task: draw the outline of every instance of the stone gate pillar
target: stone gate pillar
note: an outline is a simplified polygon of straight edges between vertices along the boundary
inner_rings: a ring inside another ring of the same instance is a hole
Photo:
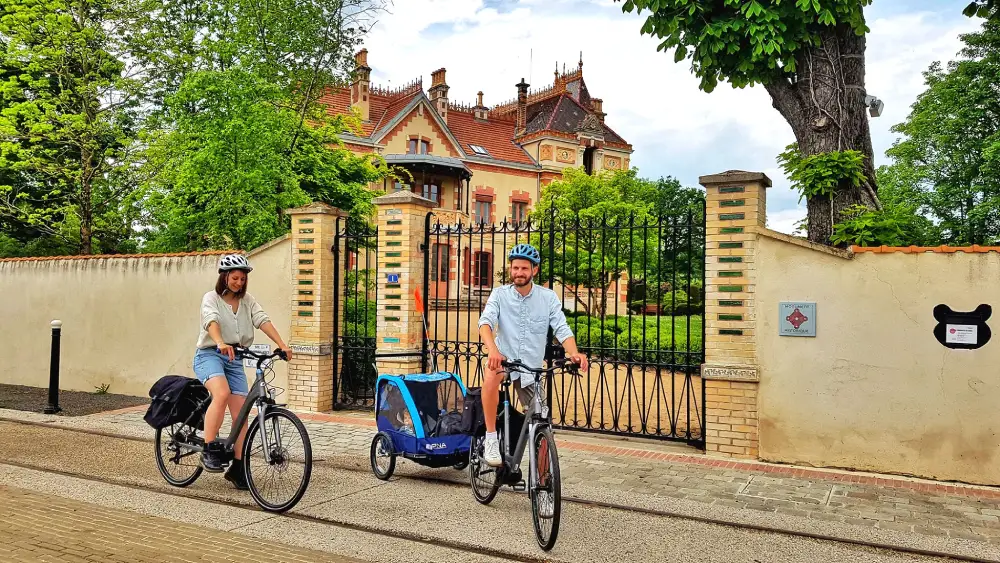
[[[374,200],[377,210],[378,239],[377,258],[379,276],[376,281],[377,305],[376,354],[401,354],[401,356],[376,358],[377,373],[403,374],[420,372],[423,335],[422,317],[414,297],[414,290],[423,291],[426,249],[421,248],[424,243],[427,214],[435,207],[436,203],[405,190],[378,197]]]
[[[332,352],[334,328],[334,279],[336,266],[332,250],[338,217],[346,217],[347,213],[324,203],[314,203],[285,211],[291,216],[292,262],[292,282],[293,286],[290,345],[294,356],[288,367],[288,403],[293,409],[308,411],[327,411],[333,408],[333,357]]]
[[[765,225],[766,189],[772,185],[770,179],[762,173],[732,171],[699,178],[706,190],[706,212],[705,363],[701,369],[705,385],[706,453],[732,457],[757,458],[759,450],[757,403],[757,391],[759,378],[755,328],[757,309],[754,296],[756,281],[756,229]]]

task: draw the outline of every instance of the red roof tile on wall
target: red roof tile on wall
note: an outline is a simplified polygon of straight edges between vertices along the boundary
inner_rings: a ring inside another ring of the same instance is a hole
[[[958,252],[969,253],[977,253],[1000,252],[1000,247],[996,246],[986,246],[974,245],[966,247],[939,246],[935,247],[920,247],[916,246],[900,247],[883,246],[869,247],[852,246],[851,250],[856,253],[904,253],[911,254],[932,252],[935,253],[954,253]]]
[[[157,258],[182,257],[205,256],[215,256],[233,253],[244,254],[240,251],[228,250],[219,250],[217,251],[209,251],[182,253],[140,254],[92,255],[60,256],[27,257],[15,258],[6,258],[0,259],[0,262],[25,262],[44,261],[69,260],[122,259]]]

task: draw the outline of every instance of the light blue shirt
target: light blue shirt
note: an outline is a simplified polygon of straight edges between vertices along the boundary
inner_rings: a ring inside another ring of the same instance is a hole
[[[552,328],[555,336],[560,343],[573,336],[562,309],[562,305],[556,293],[549,289],[532,283],[530,292],[523,297],[512,283],[493,289],[481,315],[478,326],[489,325],[493,331],[498,350],[509,360],[518,359],[531,368],[541,368],[543,364],[548,330]],[[534,375],[525,373],[511,373],[512,380],[521,377],[522,386],[534,382]]]

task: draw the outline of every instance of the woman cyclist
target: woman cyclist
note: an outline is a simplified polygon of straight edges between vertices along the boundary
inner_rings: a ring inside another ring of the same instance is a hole
[[[222,472],[225,456],[223,441],[217,439],[227,407],[233,420],[237,418],[248,392],[248,382],[241,361],[235,358],[234,346],[249,347],[253,344],[255,329],[259,329],[291,358],[292,352],[284,342],[264,311],[254,298],[247,293],[248,275],[253,269],[245,257],[238,254],[228,254],[220,259],[218,270],[219,275],[214,290],[207,292],[202,298],[200,330],[193,367],[198,378],[210,391],[212,399],[205,415],[204,426],[205,448],[202,455],[202,463],[207,471]],[[235,459],[224,477],[240,489],[247,490],[242,463],[242,445],[248,428],[244,425],[234,446]]]

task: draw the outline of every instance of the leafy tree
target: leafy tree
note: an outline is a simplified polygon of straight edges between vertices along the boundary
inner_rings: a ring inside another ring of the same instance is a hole
[[[570,291],[588,315],[605,317],[609,287],[626,273],[630,274],[630,281],[641,280],[647,285],[657,285],[672,274],[671,268],[689,263],[700,269],[700,259],[701,239],[696,237],[692,245],[686,245],[688,218],[701,213],[703,196],[699,190],[684,188],[673,178],[665,178],[655,182],[638,178],[636,169],[588,175],[581,169],[566,169],[562,178],[544,187],[539,203],[532,212],[532,221],[543,225],[532,241],[542,252],[541,279],[555,278]],[[545,227],[553,221],[556,234],[552,242]],[[682,253],[693,254],[682,259],[672,259]],[[699,216],[691,222],[698,224]]]
[[[138,58],[151,69],[150,100],[163,103],[160,110],[153,112],[146,153],[147,169],[151,171],[142,202],[149,208],[150,248],[161,251],[229,247],[251,248],[286,231],[289,223],[282,210],[311,200],[327,202],[362,216],[371,213],[369,185],[389,174],[383,159],[355,156],[338,144],[338,134],[361,127],[358,120],[349,116],[330,117],[319,99],[331,87],[344,83],[353,51],[365,30],[365,18],[382,7],[381,0],[279,0],[263,3],[240,0],[217,0],[208,2],[131,0],[130,9],[135,21],[129,42]]]
[[[1,0],[0,5],[0,73],[4,79],[0,86],[0,220],[0,232],[7,240],[27,243],[38,252],[121,252],[132,231],[123,206],[132,186],[113,181],[129,158],[135,136],[139,83],[120,56],[114,33],[115,14],[112,3],[105,0]]]
[[[791,127],[803,157],[831,154],[853,151],[861,155],[860,165],[836,180],[836,188],[823,194],[807,193],[809,240],[828,244],[840,212],[858,205],[879,208],[865,96],[865,54],[867,29],[863,9],[871,0],[789,0],[784,2],[756,0],[722,0],[711,2],[692,0],[624,0],[623,11],[647,14],[641,33],[658,37],[660,51],[673,50],[677,63],[690,57],[693,72],[701,79],[701,89],[709,93],[723,80],[738,88],[762,83],[776,108]],[[824,166],[822,157],[809,162]]]
[[[961,53],[963,59],[948,63],[946,67],[936,62],[924,74],[927,89],[917,98],[906,121],[894,127],[894,131],[904,136],[886,153],[895,160],[888,171],[910,186],[915,199],[938,224],[942,242],[957,245],[1000,243],[1000,97],[996,88],[1000,81],[1000,20],[986,20],[981,31],[961,36],[966,45]]]
[[[146,220],[152,230],[147,248],[154,251],[193,250],[208,248],[252,248],[279,236],[289,228],[283,210],[317,200],[362,213],[369,213],[372,194],[366,187],[384,173],[384,166],[369,158],[355,156],[336,144],[346,118],[329,119],[320,126],[302,125],[296,110],[280,105],[285,99],[279,87],[237,67],[223,71],[202,71],[187,77],[176,94],[168,96],[168,111],[176,106],[197,105],[198,112],[174,112],[174,128],[150,139],[147,166],[159,171],[148,182],[144,202],[150,213]],[[297,142],[297,148],[289,153],[288,147]]]

